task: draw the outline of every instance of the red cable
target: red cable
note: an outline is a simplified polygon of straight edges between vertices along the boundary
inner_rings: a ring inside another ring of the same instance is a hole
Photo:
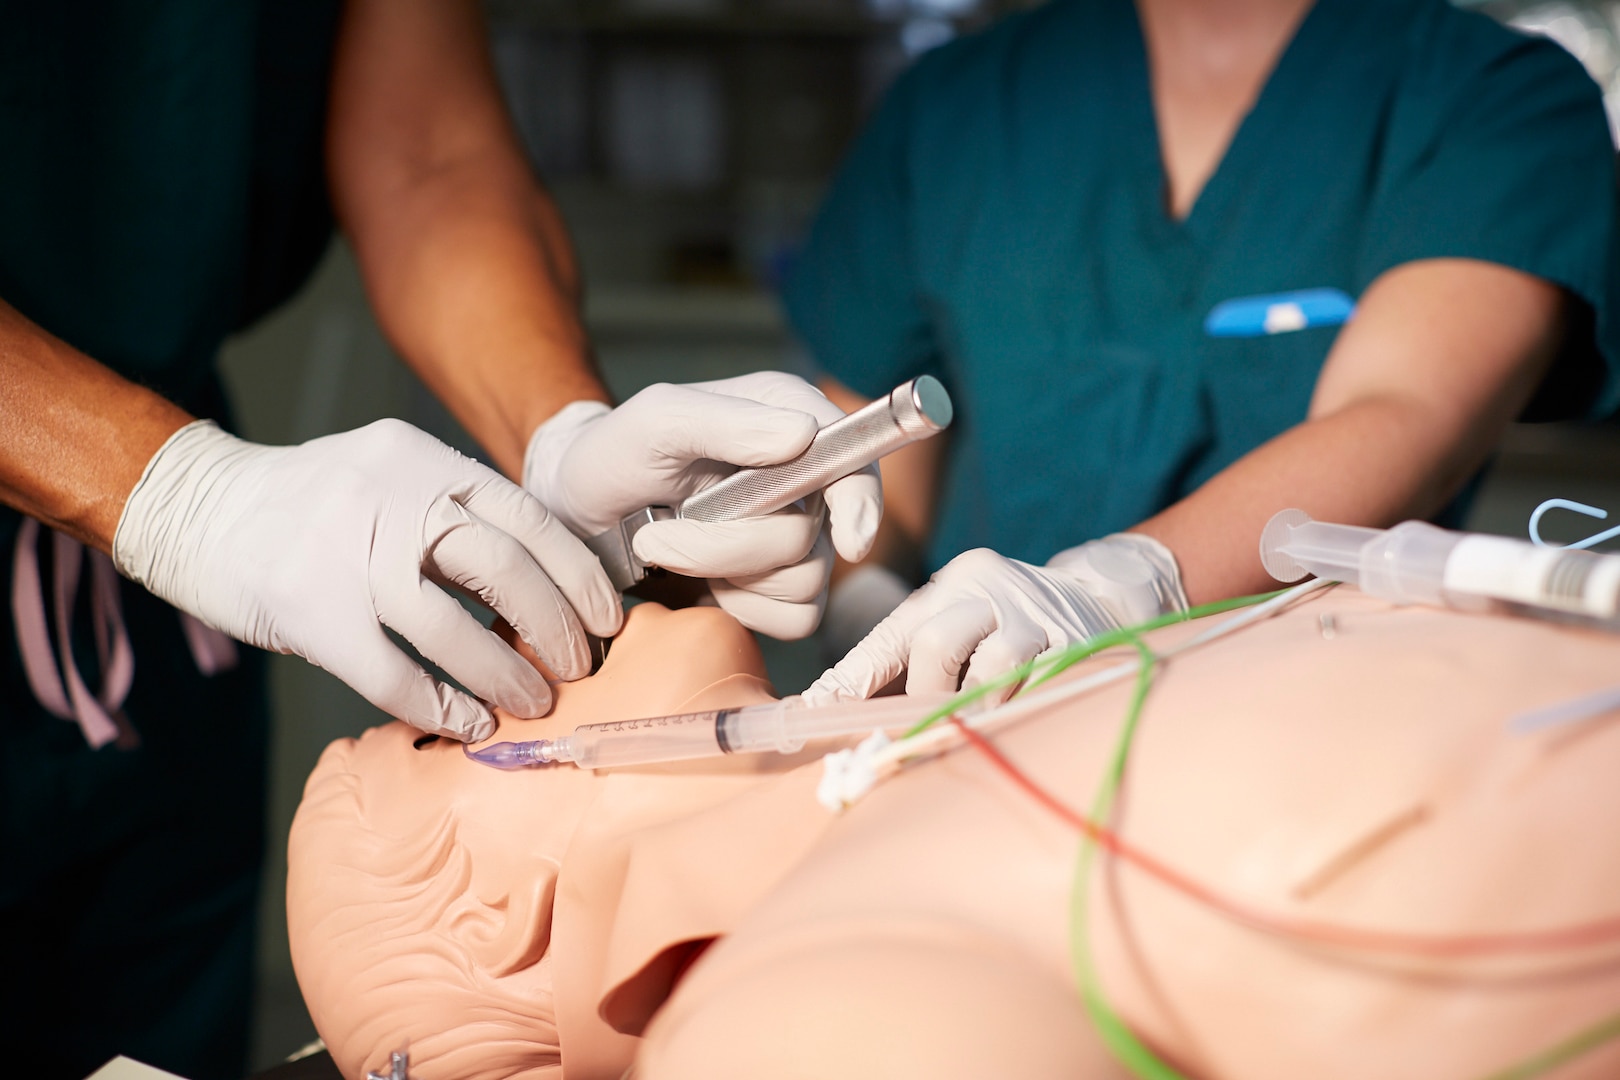
[[[1443,936],[1359,928],[1271,913],[1226,896],[1126,842],[1120,835],[1071,809],[1028,777],[978,732],[953,716],[949,721],[1005,775],[1040,804],[1100,846],[1175,891],[1242,924],[1267,933],[1326,944],[1380,951],[1446,957],[1474,956],[1537,950],[1561,950],[1620,939],[1620,917],[1544,930],[1504,933]]]

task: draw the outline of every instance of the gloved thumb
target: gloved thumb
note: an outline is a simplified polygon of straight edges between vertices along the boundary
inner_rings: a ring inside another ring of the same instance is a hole
[[[915,627],[929,611],[916,593],[878,624],[878,625],[842,659],[807,688],[801,695],[807,705],[818,706],[872,697],[906,670]]]

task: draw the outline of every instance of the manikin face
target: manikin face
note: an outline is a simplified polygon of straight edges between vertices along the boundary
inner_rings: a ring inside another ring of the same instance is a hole
[[[399,722],[330,745],[311,775],[289,839],[288,913],[294,965],[312,1017],[346,1076],[381,1066],[390,1050],[411,1046],[413,1076],[503,1077],[548,1074],[560,1066],[547,950],[558,870],[569,842],[606,776],[568,766],[503,773],[465,758],[461,744],[441,739],[416,748],[421,733]],[[556,687],[557,705],[549,717],[523,721],[498,710],[494,742],[554,737],[584,724],[767,700],[772,696],[753,637],[729,616],[712,607],[674,611],[646,603],[633,609],[599,674]]]

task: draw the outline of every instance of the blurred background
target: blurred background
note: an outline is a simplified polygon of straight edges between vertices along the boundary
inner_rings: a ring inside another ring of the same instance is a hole
[[[1022,0],[488,0],[492,49],[512,114],[528,153],[570,225],[586,279],[585,315],[602,373],[620,399],[653,382],[715,378],[763,368],[805,370],[774,297],[824,188],[869,107],[912,58],[1019,6]],[[339,238],[299,300],[229,345],[223,363],[246,437],[272,443],[296,442],[391,415],[404,419],[475,455],[479,450],[393,355],[371,318],[350,248]],[[306,777],[324,745],[386,719],[336,680],[296,658],[276,657],[271,665],[274,715],[270,864],[264,891],[255,1069],[275,1063],[315,1036],[292,978],[282,906],[286,832]],[[1532,510],[1549,497],[1567,499],[1612,514],[1607,522],[1567,510],[1548,513],[1540,530],[1549,541],[1568,542],[1602,531],[1620,511],[1620,425],[1522,425],[1509,433],[1468,525],[1477,530],[1524,537]],[[1472,4],[1503,20],[1554,38],[1582,60],[1608,94],[1612,124],[1620,114],[1620,2]],[[824,667],[813,639],[797,643],[764,642],[773,680],[783,694],[800,690]]]

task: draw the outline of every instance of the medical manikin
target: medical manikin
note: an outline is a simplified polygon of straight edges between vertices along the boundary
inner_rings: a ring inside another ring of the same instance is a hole
[[[288,906],[294,963],[313,1019],[346,1076],[359,1077],[408,1044],[416,1080],[489,1077],[663,1078],[912,1077],[1126,1078],[1078,998],[1069,939],[1078,835],[970,746],[906,767],[839,814],[816,803],[817,756],[728,758],[598,774],[567,767],[497,773],[396,723],[332,745],[312,775],[291,836]],[[1089,881],[1086,932],[1109,1007],[1164,1060],[1196,1080],[1483,1079],[1620,1013],[1620,864],[1611,837],[1620,806],[1620,712],[1526,733],[1509,729],[1510,717],[1620,681],[1620,640],[1528,620],[1389,606],[1340,586],[1162,667],[1143,714],[1113,823],[1123,838],[1188,878],[1282,923],[1357,928],[1450,945],[1394,951],[1243,923],[1104,853]],[[542,721],[501,720],[500,740],[555,735],[582,723],[764,700],[770,693],[753,641],[722,612],[639,606],[599,675],[559,687],[557,712]],[[1131,692],[1122,684],[1071,700],[991,737],[995,746],[1033,781],[1084,812],[1104,774]],[[1604,1040],[1545,1075],[1598,1078],[1620,1074],[1620,1041]],[[1516,947],[1504,935],[1594,924],[1598,932]],[[1155,649],[1196,631],[1196,624],[1157,631]],[[1469,936],[1508,947],[1467,949]]]

